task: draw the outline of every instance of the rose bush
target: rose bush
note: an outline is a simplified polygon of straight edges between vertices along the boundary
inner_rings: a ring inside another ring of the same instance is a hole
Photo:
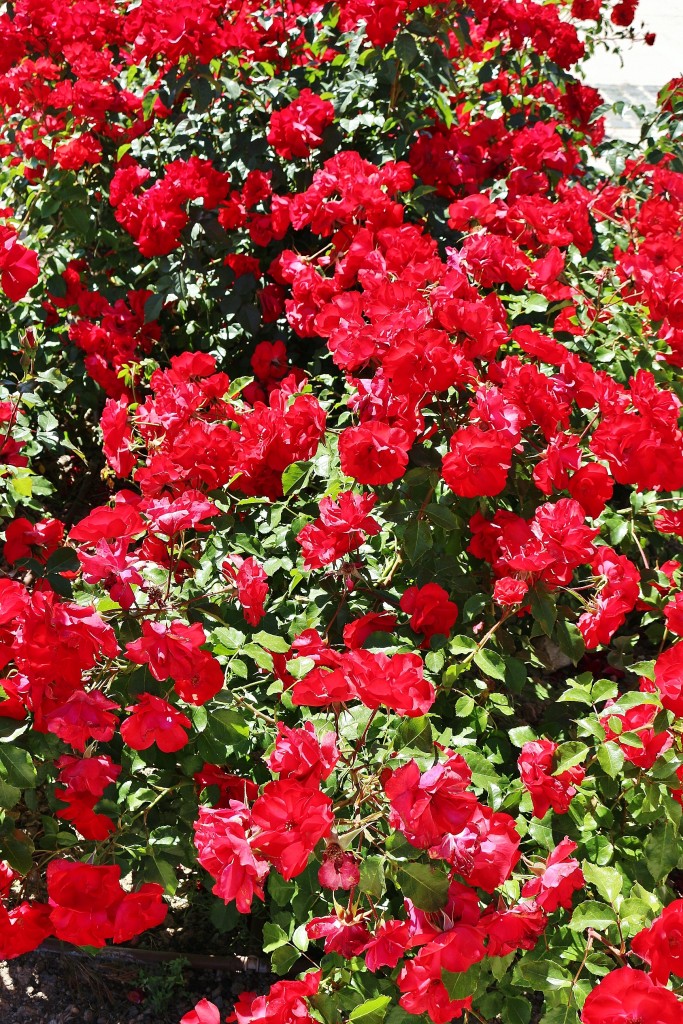
[[[51,935],[89,948],[128,941],[165,921],[168,896],[214,893],[213,923],[226,938],[252,913],[278,980],[266,995],[240,996],[232,1020],[407,1023],[412,1016],[521,1024],[673,1023],[681,1017],[683,614],[683,434],[681,430],[683,339],[681,81],[667,86],[636,150],[604,140],[602,97],[579,77],[583,55],[634,22],[636,2],[497,0],[189,3],[18,0],[1,15],[2,333],[0,498],[4,535],[0,604],[0,957],[21,956]],[[219,1010],[205,999],[183,1017],[184,1024],[218,1024]]]

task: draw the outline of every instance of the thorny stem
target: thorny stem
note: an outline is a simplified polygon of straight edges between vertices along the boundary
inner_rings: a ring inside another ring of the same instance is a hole
[[[378,709],[375,708],[369,717],[368,721],[362,734],[355,745],[350,764],[353,765],[357,757],[357,756],[364,744],[369,730],[372,723],[377,714]]]

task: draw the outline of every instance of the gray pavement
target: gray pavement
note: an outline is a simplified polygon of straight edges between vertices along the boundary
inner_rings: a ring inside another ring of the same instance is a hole
[[[613,113],[607,116],[607,135],[636,142],[640,136],[639,120],[631,108],[641,106],[648,110],[654,109],[658,92],[671,78],[683,76],[683,0],[640,0],[634,23],[634,40],[621,45],[618,53],[610,52],[602,46],[585,65],[585,76],[587,83],[599,89],[609,104],[622,100],[625,105],[621,113]],[[644,38],[646,32],[656,33],[653,46],[646,45]]]

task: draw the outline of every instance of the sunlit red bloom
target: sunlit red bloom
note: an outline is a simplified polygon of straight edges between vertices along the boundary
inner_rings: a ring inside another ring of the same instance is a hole
[[[23,246],[18,240],[17,233],[11,228],[5,225],[0,225],[0,285],[8,298],[13,302],[20,301],[37,282],[39,277],[39,266],[36,252]]]
[[[456,754],[452,754],[443,762],[422,773],[414,760],[393,771],[383,784],[391,805],[390,824],[404,833],[411,844],[421,848],[433,846],[447,833],[459,833],[471,818],[477,804],[476,796],[468,790],[471,780],[471,773],[464,759]]]
[[[551,807],[556,813],[565,814],[585,775],[585,770],[581,765],[576,765],[557,775],[553,775],[553,760],[558,745],[550,740],[541,740],[525,743],[518,759],[518,764],[523,785],[531,795],[534,815],[539,818],[543,818]]]
[[[326,953],[336,952],[347,958],[359,955],[363,952],[369,939],[369,932],[365,920],[355,918],[354,913],[342,911],[325,917],[311,919],[306,926],[306,933],[310,939],[325,939],[324,949]]]
[[[655,683],[660,693],[662,705],[678,717],[683,717],[683,643],[678,642],[659,655],[655,663]]]
[[[570,856],[577,848],[576,844],[565,837],[550,854],[543,865],[534,868],[534,877],[525,883],[521,891],[521,897],[533,899],[535,905],[547,914],[551,914],[559,907],[570,910],[574,892],[584,887],[584,877],[579,862]]]
[[[637,1021],[641,1024],[680,1024],[682,1004],[671,990],[656,985],[647,974],[629,967],[622,967],[604,976],[588,995],[581,1013],[582,1024],[622,1024],[629,1021]]]
[[[50,914],[50,907],[42,903],[32,903],[24,901],[9,912],[0,901],[0,956],[6,960],[11,960],[35,949],[48,937],[53,934],[53,924]]]
[[[502,910],[491,909],[481,918],[480,927],[488,935],[487,952],[489,956],[506,956],[519,949],[529,950],[534,948],[540,936],[547,926],[547,918],[542,908],[521,903]]]
[[[401,992],[400,1005],[409,1013],[418,1015],[426,1012],[434,1024],[443,1024],[461,1017],[464,1010],[471,1007],[472,997],[462,1000],[451,1000],[442,981],[442,969],[441,960],[438,951],[429,954],[422,952],[415,958],[404,963],[398,976],[396,984]]]
[[[264,603],[269,591],[268,578],[263,568],[253,556],[244,559],[237,555],[233,555],[223,563],[222,568],[225,575],[234,582],[237,589],[237,594],[245,620],[249,625],[257,626],[265,614]]]
[[[680,637],[683,636],[683,592],[677,594],[674,598],[665,605],[663,610],[668,630],[675,635]]]
[[[252,841],[253,848],[274,864],[277,871],[287,880],[299,875],[305,868],[309,858],[318,842],[329,834],[333,823],[332,800],[317,789],[292,779],[286,779],[268,783],[252,808],[252,820],[256,829]]]
[[[623,712],[616,712],[612,710],[613,701],[607,701],[600,717],[600,723],[605,731],[605,740],[618,743],[626,759],[644,770],[651,769],[657,758],[673,745],[673,737],[668,730],[655,731],[653,725],[659,710],[658,705],[643,703],[630,708]],[[612,727],[618,728],[618,723],[622,726],[618,734]],[[628,742],[634,735],[638,738],[635,742]]]
[[[321,971],[308,972],[301,981],[277,981],[264,996],[249,992],[242,992],[236,1001],[233,1014],[226,1020],[235,1021],[239,1024],[253,1024],[257,1022],[277,1024],[314,1024],[306,1000],[318,991],[322,975]]]
[[[411,943],[410,926],[409,922],[398,920],[388,920],[382,922],[368,941],[364,953],[366,965],[370,971],[375,972],[385,966],[392,968],[396,966]]]
[[[195,825],[195,841],[199,862],[216,881],[212,891],[227,904],[235,900],[237,909],[241,913],[250,913],[254,896],[264,900],[263,885],[269,870],[268,862],[256,856],[250,842],[251,816],[246,806],[238,801],[230,801],[227,807],[216,809],[205,807],[199,807],[199,818]]]
[[[461,429],[451,437],[449,454],[444,455],[442,473],[444,481],[456,495],[466,498],[482,496],[495,496],[504,489],[511,464],[511,446],[502,439],[496,431],[483,431],[479,426],[473,425]]]
[[[308,157],[313,148],[321,147],[323,130],[334,121],[334,108],[332,104],[313,93],[310,89],[302,89],[297,99],[271,115],[267,139],[279,155],[287,159]]]
[[[361,648],[367,639],[375,632],[393,632],[397,624],[397,616],[389,613],[369,613],[353,620],[345,625],[343,631],[343,639],[346,646],[351,650]]]
[[[94,739],[104,743],[111,740],[115,733],[118,720],[113,712],[119,709],[119,705],[105,697],[99,690],[88,691],[77,691],[64,703],[47,712],[43,718],[47,731],[53,733],[78,750],[84,752],[88,739]]]
[[[388,483],[400,477],[406,468],[411,440],[408,434],[403,430],[378,421],[370,421],[359,426],[346,428],[342,433],[339,440],[339,452],[343,472],[361,483],[376,486]]]
[[[32,524],[28,519],[21,517],[11,521],[5,529],[4,557],[10,565],[22,558],[33,558],[44,564],[60,545],[64,534],[64,526],[61,521],[53,519],[44,519]]]
[[[180,1024],[221,1024],[221,1014],[217,1006],[206,998],[202,998],[195,1006],[192,1010],[188,1011],[180,1020]]]
[[[159,885],[149,882],[133,893],[124,891],[120,884],[120,870],[119,866],[93,865],[73,861],[53,860],[47,866],[47,886],[52,926],[57,937],[77,945],[102,947],[109,937],[118,942],[126,941],[145,930],[161,923],[166,916],[167,906],[160,900],[164,889]]]
[[[304,559],[304,564],[307,569],[315,569],[329,564],[360,547],[367,536],[373,536],[380,532],[380,526],[370,514],[377,500],[375,494],[359,494],[349,491],[338,494],[336,501],[326,497],[319,502],[320,518],[304,527],[297,536],[297,541],[301,546]]]
[[[279,773],[281,779],[290,778],[315,785],[329,777],[338,761],[339,755],[336,740],[336,733],[332,731],[325,732],[318,741],[314,724],[310,721],[306,721],[301,728],[291,728],[279,722],[275,747],[265,761],[272,773]]]
[[[322,887],[334,890],[338,889],[349,890],[358,884],[360,879],[360,872],[359,863],[355,855],[349,851],[345,851],[337,844],[333,842],[328,844],[322,858],[322,863],[318,873],[318,881]]]
[[[163,751],[167,753],[175,752],[185,746],[188,741],[187,729],[191,727],[190,719],[164,700],[149,693],[142,693],[137,703],[126,708],[130,715],[121,725],[121,737],[127,745],[136,750],[144,750],[155,744]]]
[[[631,948],[643,960],[650,965],[650,974],[653,981],[660,985],[666,985],[672,973],[679,977],[683,977],[683,900],[679,899],[668,905],[649,927],[642,930],[632,939]]]
[[[421,587],[411,587],[403,593],[400,604],[401,609],[410,615],[410,625],[413,630],[424,634],[423,646],[428,646],[432,636],[439,634],[448,635],[457,617],[458,611],[457,605],[449,599],[447,591],[437,583],[429,583]]]

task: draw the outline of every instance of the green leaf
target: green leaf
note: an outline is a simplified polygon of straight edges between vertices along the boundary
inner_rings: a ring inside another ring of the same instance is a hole
[[[397,751],[407,748],[415,748],[430,754],[434,748],[430,719],[426,715],[413,718],[403,718],[396,731],[396,741],[394,745]]]
[[[10,785],[23,789],[36,787],[37,772],[29,754],[22,748],[6,744],[0,744],[0,774]]]
[[[360,1004],[353,1009],[349,1016],[349,1020],[354,1022],[354,1024],[382,1024],[386,1015],[387,1010],[392,1000],[390,996],[381,995]]]
[[[581,633],[576,625],[561,618],[556,621],[554,636],[561,651],[576,665],[586,652],[585,644]]]
[[[521,958],[514,971],[513,980],[515,984],[546,992],[554,992],[562,988],[569,988],[572,984],[572,975],[558,963],[550,958],[547,951],[537,948]]]
[[[622,891],[623,879],[619,871],[615,868],[597,866],[589,861],[584,861],[582,867],[585,880],[595,888],[604,899],[613,904]]]
[[[415,563],[427,553],[432,547],[433,541],[431,531],[424,519],[417,519],[409,523],[405,531],[403,538],[403,548],[407,558],[411,564]]]
[[[51,555],[47,562],[45,569],[47,574],[51,574],[69,571],[73,572],[79,569],[79,562],[75,551],[70,548],[60,548]]]
[[[609,906],[601,902],[588,900],[582,903],[574,910],[569,928],[574,931],[584,931],[590,928],[600,931],[604,930],[617,921],[615,911]]]
[[[555,755],[555,764],[554,775],[558,775],[570,768],[580,764],[584,762],[589,749],[587,745],[578,741],[569,741],[559,745]]]
[[[472,771],[472,782],[477,786],[484,788],[490,784],[500,784],[501,780],[490,760],[475,749],[467,747],[461,748],[460,752]]]
[[[622,928],[631,937],[648,925],[653,915],[652,909],[643,900],[636,898],[627,898],[622,901],[619,908],[619,914]]]
[[[0,836],[0,858],[7,860],[12,867],[23,875],[29,874],[33,866],[33,858],[34,846],[29,837],[23,831],[14,831],[12,834]]]
[[[608,741],[598,747],[597,758],[600,765],[607,775],[615,779],[620,773],[625,761],[625,756],[618,744],[612,741]]]
[[[661,882],[677,866],[682,850],[681,840],[676,828],[670,821],[664,820],[657,823],[645,841],[644,846],[645,861],[655,883]]]
[[[286,468],[282,475],[282,481],[283,493],[286,495],[299,488],[296,485],[304,485],[310,473],[312,465],[310,461],[294,462]]]
[[[531,1016],[532,1006],[528,1000],[522,997],[512,996],[505,996],[505,1002],[506,1024],[529,1024]]]
[[[545,312],[548,308],[548,300],[544,295],[537,293],[532,293],[524,296],[523,307],[526,311],[539,312]]]
[[[641,737],[636,732],[630,731],[620,733],[620,742],[636,749],[644,749],[644,743]]]
[[[268,651],[279,653],[287,653],[290,649],[290,643],[285,639],[279,636],[273,635],[263,631],[260,631],[252,637],[253,641]]]
[[[144,307],[144,321],[146,325],[157,320],[164,306],[165,296],[162,294],[152,294],[146,299]]]
[[[270,953],[281,947],[289,942],[288,934],[278,925],[271,922],[266,922],[263,927],[263,952]]]
[[[340,1024],[341,1019],[341,1015],[337,999],[334,996],[319,992],[309,997],[308,1001],[323,1019],[326,1024]]]
[[[557,609],[554,600],[548,592],[542,589],[540,585],[529,594],[529,601],[533,618],[539,625],[542,630],[548,637],[552,636],[553,630],[557,617]]]
[[[444,530],[449,531],[460,529],[460,522],[455,514],[447,506],[431,503],[426,506],[425,513],[432,523]]]
[[[450,972],[442,969],[442,981],[448,993],[451,1000],[460,1000],[465,999],[474,994],[481,974],[481,969],[479,965],[475,964],[466,971],[462,972]]]
[[[241,653],[249,657],[261,668],[268,672],[273,672],[273,660],[271,654],[256,643],[249,643],[242,648]]]
[[[245,634],[238,630],[231,627],[219,627],[212,631],[212,640],[220,644],[228,650],[233,651],[239,650],[245,642]]]
[[[410,67],[418,58],[419,54],[414,40],[410,34],[403,32],[397,36],[394,44],[395,50],[397,55],[406,67]]]
[[[271,872],[268,877],[268,890],[269,894],[274,900],[279,907],[287,907],[291,904],[292,898],[296,890],[296,883],[290,881],[286,881],[277,873]]]
[[[477,648],[477,642],[472,638],[465,635],[459,635],[452,638],[449,644],[449,650],[454,654],[469,653]]]
[[[510,730],[508,736],[515,747],[521,748],[525,743],[535,741],[537,736],[533,729],[528,726],[520,726]]]
[[[149,862],[153,866],[156,877],[152,879],[162,885],[167,894],[173,896],[177,890],[178,884],[178,878],[174,866],[167,860],[161,857],[154,856]]]
[[[375,899],[380,899],[385,890],[384,863],[383,858],[377,855],[371,855],[364,858],[360,866],[360,877],[359,886],[360,890]]]
[[[652,681],[654,681],[654,674],[655,662],[651,660],[639,662],[628,665],[628,671],[629,671],[639,676],[643,676]]]
[[[629,691],[618,698],[609,710],[614,715],[620,714],[634,707],[644,705],[653,705],[660,706],[660,700],[655,694],[646,692],[636,691]]]
[[[616,698],[618,694],[618,686],[613,680],[603,679],[598,679],[592,687],[591,694],[592,699],[595,703]]]
[[[33,489],[32,477],[29,473],[25,475],[13,475],[9,481],[10,488],[19,499],[31,497]]]
[[[447,874],[443,869],[431,865],[416,862],[401,865],[398,870],[398,884],[404,894],[420,909],[431,912],[441,909],[447,901],[449,882]]]
[[[455,708],[455,712],[458,717],[468,717],[474,709],[475,705],[474,699],[469,696],[463,696],[456,701]]]
[[[286,944],[276,949],[273,953],[271,958],[272,966],[274,973],[281,975],[287,974],[298,960],[301,955],[300,951],[291,944]]]
[[[5,782],[0,778],[0,808],[9,809],[15,806],[21,798],[22,790]]]
[[[476,651],[474,658],[474,662],[487,676],[500,681],[505,681],[506,668],[504,658],[496,652],[486,648]]]
[[[286,662],[286,670],[297,680],[305,677],[315,667],[315,663],[314,659],[307,657],[297,657]]]
[[[546,1012],[539,1022],[539,1024],[580,1024],[578,1012],[574,1007],[566,1006],[552,1008]]]

